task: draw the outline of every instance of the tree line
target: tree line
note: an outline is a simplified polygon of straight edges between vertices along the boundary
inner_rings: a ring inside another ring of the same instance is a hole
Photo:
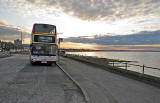
[[[0,40],[0,51],[10,51],[12,49],[22,49],[24,47],[21,45],[13,45],[15,44],[11,42],[7,42]]]

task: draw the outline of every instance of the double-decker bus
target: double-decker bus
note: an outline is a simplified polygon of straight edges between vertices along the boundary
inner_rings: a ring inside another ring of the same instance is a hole
[[[30,54],[30,63],[33,64],[36,62],[42,63],[53,64],[51,63],[56,63],[56,59],[57,51],[58,47],[57,49],[57,34],[56,27],[55,25],[45,24],[34,24],[33,27],[31,37]]]

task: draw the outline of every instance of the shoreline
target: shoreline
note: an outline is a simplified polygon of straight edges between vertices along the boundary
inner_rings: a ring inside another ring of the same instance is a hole
[[[147,51],[135,50],[64,50],[67,52],[160,52],[160,51],[151,51],[145,50]]]
[[[131,61],[118,60],[103,58],[93,57],[89,56],[85,56],[75,55],[67,54],[63,56],[69,58],[85,63],[93,66],[97,66],[100,67],[105,70],[111,72],[115,73],[119,75],[125,76],[129,78],[131,78],[136,80],[141,81],[145,83],[150,84],[152,85],[160,88],[160,78],[155,76],[147,75],[149,74],[144,74],[137,72],[129,70],[123,69],[118,67],[114,67],[110,65],[109,66],[109,62],[113,61],[124,62],[133,62]]]

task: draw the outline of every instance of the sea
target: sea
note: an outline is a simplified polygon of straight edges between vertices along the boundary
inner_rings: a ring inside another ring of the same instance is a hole
[[[132,64],[141,65],[143,65],[149,67],[158,68],[160,69],[160,52],[104,52],[100,51],[96,52],[90,51],[92,52],[67,52],[67,54],[73,54],[87,56],[95,56],[100,58],[104,58],[115,59],[122,60],[133,61]],[[144,74],[146,74],[154,76],[160,77],[160,70],[154,69],[149,68],[145,68]],[[136,66],[128,66],[128,68],[127,69],[138,72],[142,73],[142,67]],[[122,67],[122,69],[125,69],[125,67]]]

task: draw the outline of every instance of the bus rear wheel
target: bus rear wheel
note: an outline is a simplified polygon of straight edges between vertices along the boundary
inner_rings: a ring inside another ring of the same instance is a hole
[[[31,63],[29,64],[34,65],[34,62],[32,61],[29,62]]]

